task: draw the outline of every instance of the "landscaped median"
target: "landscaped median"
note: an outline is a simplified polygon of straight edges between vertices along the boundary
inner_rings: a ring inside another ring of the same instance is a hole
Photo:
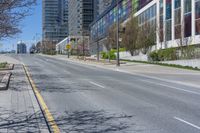
[[[1,63],[0,64],[0,90],[7,90],[9,85],[11,74],[12,76],[12,72],[9,72],[9,70],[13,70],[14,66],[13,64],[8,64],[7,62],[3,62]]]
[[[1,63],[0,64],[0,71],[11,70],[13,70],[14,66],[14,64],[8,64],[7,62],[3,62]]]

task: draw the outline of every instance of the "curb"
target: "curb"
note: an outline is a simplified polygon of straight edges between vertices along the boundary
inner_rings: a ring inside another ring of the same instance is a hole
[[[49,132],[52,133],[60,133],[60,130],[55,121],[46,104],[44,101],[44,100],[35,84],[31,77],[31,76],[26,66],[23,63],[23,67],[26,75],[31,87],[33,92],[38,104],[44,118]]]
[[[14,64],[9,64],[9,70],[13,70],[14,68]]]
[[[0,83],[0,91],[3,90],[8,90],[8,88],[10,80],[12,73],[7,73],[3,78],[1,82]]]

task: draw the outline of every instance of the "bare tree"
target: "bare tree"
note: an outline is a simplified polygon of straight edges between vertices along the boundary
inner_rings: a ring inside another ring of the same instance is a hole
[[[36,47],[37,53],[40,53],[42,50],[42,45],[40,41],[38,43],[37,41]]]
[[[47,40],[43,40],[42,45],[43,53],[45,54],[49,54],[53,55],[56,54],[56,45],[57,41]]]
[[[192,39],[191,38],[186,36],[185,33],[186,32],[185,29],[184,19],[182,17],[180,25],[175,28],[175,37],[178,47],[180,50],[180,56],[187,56],[187,51],[184,51],[184,47],[186,47],[186,50],[188,45],[192,43]]]
[[[114,24],[109,28],[108,32],[108,36],[106,45],[105,45],[108,51],[112,48],[116,48],[116,43],[117,39],[116,38],[117,34],[116,29],[117,31],[117,26],[118,25]]]
[[[140,28],[138,24],[138,18],[136,17],[131,17],[131,19],[126,23],[125,28],[125,32],[122,36],[122,43],[123,45],[126,49],[127,50],[129,51],[132,56],[133,56],[136,49],[138,49],[139,46],[138,41],[139,36]]]
[[[156,44],[156,30],[155,25],[145,24],[139,29],[141,30],[137,33],[139,34],[138,41],[139,45],[140,43],[139,47],[142,51],[143,54],[146,54],[149,50],[151,47],[152,46]]]
[[[165,34],[166,35],[164,30],[163,23],[161,25],[161,21],[159,25],[158,24],[157,22],[156,25],[156,33],[158,37],[161,48],[162,49],[163,49],[163,45],[166,46],[166,40],[164,38]],[[159,48],[155,49],[158,50],[158,49]]]
[[[16,34],[21,32],[20,28],[19,30],[19,25],[22,19],[28,15],[30,15],[30,12],[29,12],[31,8],[29,8],[35,4],[36,4],[36,0],[1,0],[0,3],[0,39],[7,37],[10,37]]]

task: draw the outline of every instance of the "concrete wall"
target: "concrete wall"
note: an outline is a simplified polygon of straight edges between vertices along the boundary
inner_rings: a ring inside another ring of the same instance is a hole
[[[134,56],[130,56],[132,55],[128,52],[120,52],[120,59],[134,60],[143,61],[148,61],[148,56],[143,54],[140,52],[139,55]]]
[[[165,61],[161,63],[174,64],[178,65],[187,66],[196,67],[200,69],[200,59],[192,59],[188,60],[183,60],[169,61]]]

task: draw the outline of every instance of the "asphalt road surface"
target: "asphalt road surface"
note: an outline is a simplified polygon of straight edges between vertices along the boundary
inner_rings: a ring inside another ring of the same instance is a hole
[[[44,99],[57,124],[62,132],[85,133],[102,133],[106,132],[127,133],[200,133],[200,92],[199,88],[195,88],[173,83],[170,83],[137,75],[135,75],[119,72],[79,64],[68,61],[63,61],[38,55],[11,55],[11,56],[27,65],[29,70],[36,85]]]

